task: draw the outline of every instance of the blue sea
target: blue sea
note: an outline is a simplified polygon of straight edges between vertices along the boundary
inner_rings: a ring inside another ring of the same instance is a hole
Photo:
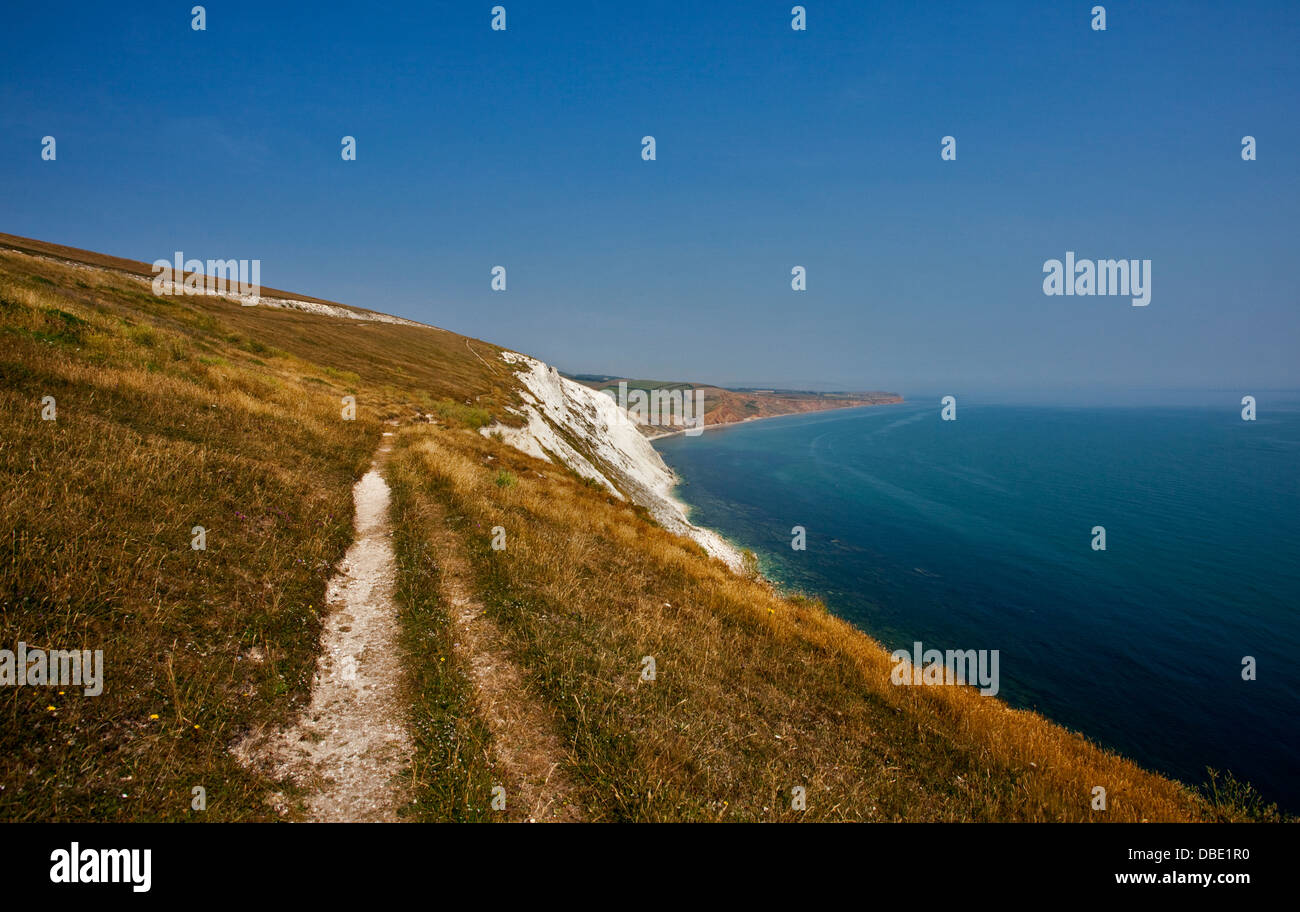
[[[941,421],[939,400],[768,419],[658,440],[654,445],[681,479],[676,495],[690,506],[693,520],[758,553],[764,573],[787,588],[822,597],[831,609],[890,648],[998,649],[1002,700],[1035,710],[1149,767],[1195,785],[1206,781],[1206,767],[1232,771],[1288,811],[1300,811],[1296,758],[1300,669],[1300,397],[1258,395],[1258,420],[1242,421],[1240,395],[1204,394],[1195,404],[1097,407],[959,401],[957,421]],[[807,550],[791,549],[793,526],[806,528]],[[1257,680],[1242,680],[1245,656],[1256,659]],[[1093,550],[1093,527],[1105,527],[1106,551]]]

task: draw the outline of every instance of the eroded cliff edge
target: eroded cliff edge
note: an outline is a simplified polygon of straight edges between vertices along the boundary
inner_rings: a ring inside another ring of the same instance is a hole
[[[684,505],[671,497],[675,476],[640,430],[612,398],[566,378],[554,368],[528,356],[506,351],[500,355],[512,367],[520,385],[521,407],[511,409],[526,421],[522,428],[496,424],[480,430],[486,436],[497,435],[515,448],[548,462],[564,464],[582,476],[599,482],[616,496],[646,508],[660,525],[676,534],[687,536],[735,570],[742,569],[741,553],[718,534],[690,523]]]

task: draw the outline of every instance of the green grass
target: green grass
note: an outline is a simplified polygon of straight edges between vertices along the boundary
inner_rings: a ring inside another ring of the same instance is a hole
[[[492,784],[490,735],[473,708],[473,688],[452,644],[452,623],[438,588],[442,570],[427,538],[430,494],[408,468],[396,464],[388,473],[392,496],[393,543],[399,571],[397,593],[402,629],[401,642],[410,676],[407,685],[410,702],[408,717],[414,745],[414,758],[410,771],[413,799],[402,815],[408,819],[423,821],[483,822],[495,819],[489,807]]]
[[[472,405],[445,400],[431,401],[428,411],[444,422],[454,426],[470,428],[476,430],[487,426],[493,422],[493,415],[487,409]]]

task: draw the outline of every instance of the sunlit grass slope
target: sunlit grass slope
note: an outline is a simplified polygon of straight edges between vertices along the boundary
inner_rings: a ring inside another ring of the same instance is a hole
[[[1216,807],[1164,777],[1151,774],[1030,712],[1016,710],[966,687],[901,687],[890,684],[891,661],[883,647],[808,599],[782,597],[763,582],[735,576],[693,544],[647,523],[641,511],[539,461],[456,430],[411,427],[400,433],[395,461],[401,473],[450,505],[478,569],[484,601],[511,638],[511,647],[564,720],[572,765],[585,789],[586,811],[597,820],[1166,820],[1245,816],[1245,811],[1225,801]],[[1108,810],[1091,810],[1095,786],[1106,788]],[[491,529],[505,528],[507,548],[491,548]],[[646,656],[654,658],[655,681],[641,680]],[[807,809],[793,808],[794,787],[803,787]]]
[[[102,696],[33,686],[0,688],[0,820],[259,819],[274,816],[267,798],[286,788],[239,767],[228,748],[256,725],[281,725],[305,704],[316,654],[325,584],[352,536],[350,491],[392,421],[400,424],[389,464],[409,707],[415,742],[411,819],[488,819],[492,738],[475,712],[437,584],[441,567],[431,523],[446,514],[471,562],[480,596],[536,694],[561,722],[566,766],[588,819],[603,820],[1185,820],[1260,816],[1235,789],[1215,803],[1043,720],[961,687],[892,687],[885,650],[811,600],[783,597],[761,581],[736,577],[690,542],[659,529],[643,511],[554,465],[533,459],[477,432],[515,400],[515,382],[491,345],[432,328],[341,319],[199,297],[154,297],[145,282],[123,275],[0,249],[0,542],[0,646],[104,650],[106,679]],[[1095,786],[1107,789],[1108,811],[1090,809]],[[356,421],[341,420],[344,396],[356,397]],[[506,528],[506,549],[489,547],[493,526]],[[207,811],[192,810],[194,788],[206,789]],[[56,421],[41,420],[44,397],[54,397]],[[206,528],[206,551],[191,547],[196,525]],[[641,680],[645,656],[654,660],[655,680]],[[806,810],[792,808],[795,787],[805,790]]]
[[[326,579],[352,537],[351,486],[368,465],[385,421],[433,415],[482,425],[506,394],[499,377],[466,348],[472,343],[491,359],[492,347],[434,329],[337,319],[196,297],[153,297],[144,282],[0,250],[0,543],[0,642],[4,648],[103,649],[106,684],[101,697],[34,686],[0,688],[0,819],[191,819],[194,787],[207,790],[207,820],[264,816],[268,787],[233,762],[227,745],[249,727],[283,720],[302,702],[310,686]],[[356,397],[357,420],[342,421],[342,396]],[[206,529],[206,550],[192,549],[195,526]],[[55,421],[42,420],[44,397],[54,397]]]

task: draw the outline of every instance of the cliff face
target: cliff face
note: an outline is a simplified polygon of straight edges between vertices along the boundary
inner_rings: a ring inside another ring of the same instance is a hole
[[[660,525],[672,532],[692,538],[708,552],[738,570],[742,564],[739,552],[719,535],[689,523],[684,506],[671,497],[675,476],[623,409],[612,398],[561,376],[557,370],[529,356],[503,351],[502,358],[514,368],[524,406],[513,410],[527,421],[521,429],[498,424],[481,430],[485,436],[497,434],[515,448],[541,459],[564,464],[582,476],[597,481],[615,495],[646,508]]]

